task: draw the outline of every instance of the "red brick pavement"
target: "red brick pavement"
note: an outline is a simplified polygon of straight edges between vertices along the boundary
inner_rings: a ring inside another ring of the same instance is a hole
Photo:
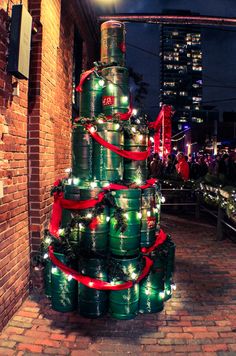
[[[177,288],[172,299],[165,303],[165,310],[158,314],[140,315],[135,319],[127,321],[120,321],[105,317],[95,320],[86,319],[79,316],[75,313],[64,314],[51,310],[49,301],[45,298],[31,298],[25,302],[0,335],[0,355],[64,355],[81,356],[100,355],[104,356],[139,355],[162,355],[195,356],[206,355],[213,356],[236,355],[236,244],[229,240],[216,242],[215,229],[208,225],[179,219],[167,216],[162,219],[165,232],[170,232],[177,246],[176,268],[175,279]]]

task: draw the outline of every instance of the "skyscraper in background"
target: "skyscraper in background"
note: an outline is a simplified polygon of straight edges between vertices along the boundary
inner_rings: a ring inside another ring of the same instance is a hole
[[[161,25],[160,38],[160,105],[164,104],[173,105],[175,112],[173,127],[174,131],[182,130],[187,127],[191,127],[195,123],[199,124],[203,122],[201,107],[202,97],[202,61],[201,38],[201,31],[199,26],[187,25],[173,25]],[[195,15],[189,11],[170,10],[172,11],[162,11],[166,14]]]

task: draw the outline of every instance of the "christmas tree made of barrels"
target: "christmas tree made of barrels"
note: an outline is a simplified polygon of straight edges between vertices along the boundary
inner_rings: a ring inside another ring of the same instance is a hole
[[[83,73],[78,88],[80,92],[80,116],[74,120],[72,131],[72,170],[69,177],[55,183],[52,191],[54,201],[49,230],[44,239],[42,247],[44,258],[45,294],[51,298],[52,308],[58,311],[66,312],[76,310],[85,317],[96,318],[108,312],[113,317],[119,319],[132,319],[139,313],[154,313],[162,310],[165,301],[171,297],[173,288],[172,277],[174,265],[175,246],[170,237],[160,229],[160,210],[161,196],[158,182],[148,178],[147,160],[149,153],[149,137],[148,124],[143,117],[133,117],[130,103],[128,70],[125,66],[125,29],[123,23],[109,20],[101,25],[101,62],[95,64],[94,68]]]

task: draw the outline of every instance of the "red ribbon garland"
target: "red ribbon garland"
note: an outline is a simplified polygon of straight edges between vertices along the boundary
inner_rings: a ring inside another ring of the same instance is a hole
[[[135,160],[139,161],[140,160],[144,160],[148,158],[150,151],[150,144],[147,151],[141,152],[137,152],[122,150],[116,146],[111,144],[106,141],[97,133],[92,130],[92,125],[86,125],[85,127],[89,132],[92,137],[101,145],[109,149],[119,155],[123,157],[131,160]]]
[[[141,248],[141,252],[144,253],[149,253],[153,251],[166,240],[167,236],[167,234],[161,229],[159,233],[156,234],[156,240],[152,246],[148,248],[145,247]]]
[[[86,71],[83,73],[82,73],[79,84],[76,88],[76,91],[81,92],[83,91],[83,88],[82,88],[85,81],[89,75],[95,71],[95,67],[91,69]]]
[[[85,209],[92,208],[102,201],[104,197],[105,194],[106,193],[102,192],[98,194],[98,198],[97,199],[93,199],[82,201],[77,201],[65,199],[64,200],[63,193],[54,193],[54,201],[52,210],[52,214],[50,222],[49,231],[53,236],[59,237],[59,228],[61,223],[62,213],[62,209],[75,210],[81,210]]]
[[[56,266],[65,273],[65,274],[70,275],[76,280],[86,286],[90,288],[101,290],[122,290],[127,289],[133,287],[135,283],[139,283],[141,280],[147,276],[153,263],[153,261],[149,258],[146,256],[142,256],[145,260],[145,266],[142,272],[138,278],[134,281],[128,281],[121,284],[115,285],[111,284],[113,283],[106,282],[99,280],[86,276],[83,275],[68,267],[55,257],[53,247],[49,245],[49,256],[53,264]]]
[[[105,191],[110,190],[114,190],[129,189],[129,187],[122,185],[112,183],[107,186],[103,188],[104,192],[99,193],[97,199],[92,199],[84,201],[77,201],[65,199],[62,192],[58,193],[58,192],[54,193],[54,201],[52,209],[52,214],[49,227],[49,231],[54,237],[59,237],[59,228],[61,223],[62,213],[62,209],[75,210],[81,210],[85,209],[92,208],[97,204],[101,202],[105,195]],[[150,187],[156,183],[156,179],[152,178],[152,179],[147,180],[145,185],[137,187],[143,190]],[[89,226],[91,230],[95,229],[98,223],[97,219],[95,217],[91,222]],[[58,186],[61,181],[57,180],[54,184],[54,186]]]

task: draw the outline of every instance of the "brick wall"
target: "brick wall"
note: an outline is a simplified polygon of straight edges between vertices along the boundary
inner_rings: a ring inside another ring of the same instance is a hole
[[[12,96],[12,90],[15,78],[6,73],[9,22],[12,9],[7,9],[8,0],[3,0],[0,6],[0,179],[4,185],[4,196],[0,201],[0,329],[3,327],[29,293],[29,284],[38,287],[36,271],[30,268],[30,259],[38,250],[44,230],[48,225],[51,212],[52,200],[50,193],[51,186],[56,179],[61,178],[65,175],[64,170],[71,166],[71,148],[70,139],[71,135],[70,120],[72,112],[72,81],[74,29],[77,25],[84,42],[84,47],[90,58],[90,62],[95,61],[96,35],[91,33],[92,15],[87,9],[87,23],[84,19],[84,13],[80,13],[75,1],[71,0],[69,6],[66,0],[43,0],[30,0],[23,2],[33,17],[35,30],[32,36],[30,75],[29,81],[19,80],[20,88],[20,96]],[[89,63],[88,59],[84,58],[83,63]],[[80,6],[87,2],[81,0]]]
[[[28,85],[27,81],[19,81],[20,89],[20,96],[12,96],[13,87],[17,80],[6,73],[7,56],[9,36],[9,19],[7,5],[8,1],[2,1],[0,9],[0,179],[3,183],[4,189],[4,195],[0,202],[0,329],[17,309],[28,292],[29,278],[29,243],[28,220],[28,194],[27,171],[27,99]]]

